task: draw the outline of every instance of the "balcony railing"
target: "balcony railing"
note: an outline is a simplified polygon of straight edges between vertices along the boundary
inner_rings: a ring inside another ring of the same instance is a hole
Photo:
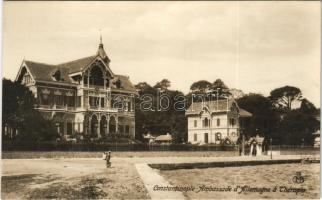
[[[55,105],[36,105],[36,109],[41,110],[54,110],[67,111],[71,111],[76,110],[76,107],[75,106],[61,105],[57,105],[53,104]]]
[[[117,112],[117,109],[109,107],[105,107],[97,106],[90,105],[86,107],[88,110],[99,111],[112,111]]]

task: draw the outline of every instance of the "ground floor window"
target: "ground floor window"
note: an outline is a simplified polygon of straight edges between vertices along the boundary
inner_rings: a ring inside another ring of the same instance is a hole
[[[67,122],[67,135],[71,135],[72,133],[72,122]]]
[[[129,125],[125,125],[125,133],[128,134],[129,134],[129,128],[130,130]]]
[[[204,138],[204,142],[207,143],[208,143],[208,133],[205,133]]]
[[[194,134],[194,141],[197,141],[197,134]]]
[[[216,138],[217,142],[219,140],[221,140],[221,133],[219,132],[217,133],[216,134]]]

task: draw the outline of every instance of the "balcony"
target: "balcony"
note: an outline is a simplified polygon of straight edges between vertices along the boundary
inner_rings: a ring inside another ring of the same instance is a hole
[[[117,112],[118,110],[114,108],[107,107],[103,107],[99,106],[88,105],[87,107],[86,105],[86,109],[92,111],[98,111],[113,112]]]
[[[53,105],[36,105],[36,109],[39,110],[43,110],[58,111],[74,111],[76,110],[75,106],[59,105],[55,105],[55,104]]]

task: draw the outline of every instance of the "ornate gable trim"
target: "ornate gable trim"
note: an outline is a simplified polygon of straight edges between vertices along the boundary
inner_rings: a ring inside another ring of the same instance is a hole
[[[88,64],[87,66],[82,69],[82,73],[83,73],[91,67],[95,62],[100,61],[103,66],[105,67],[106,71],[107,71],[111,74],[111,78],[115,77],[114,76],[114,74],[109,67],[110,66],[107,66],[100,56],[96,56],[94,60],[93,58],[93,61]]]
[[[33,75],[29,69],[29,68],[25,62],[24,60],[23,60],[20,66],[17,76],[16,75],[15,81],[19,81],[18,80],[21,75],[23,67],[24,69],[25,67],[28,74],[29,74],[31,78],[33,83],[37,82],[36,81]]]

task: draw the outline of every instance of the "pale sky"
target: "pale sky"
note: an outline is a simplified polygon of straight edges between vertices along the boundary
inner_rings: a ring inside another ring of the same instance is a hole
[[[192,83],[199,80],[207,80],[211,82],[218,78],[222,79],[228,87],[242,89],[245,93],[254,92],[266,95],[273,89],[287,85],[299,87],[302,91],[304,96],[314,103],[318,108],[320,104],[320,2],[288,1],[276,2],[272,1],[264,2],[173,2],[167,1],[157,2],[28,2],[4,2],[3,33],[3,67],[2,72],[4,77],[14,79],[23,59],[31,60],[51,64],[57,64],[96,54],[99,41],[99,29],[102,29],[102,36],[105,49],[111,61],[110,67],[114,73],[128,75],[134,84],[144,81],[152,85],[164,78],[170,79],[172,85],[170,89],[177,89],[187,94]]]

